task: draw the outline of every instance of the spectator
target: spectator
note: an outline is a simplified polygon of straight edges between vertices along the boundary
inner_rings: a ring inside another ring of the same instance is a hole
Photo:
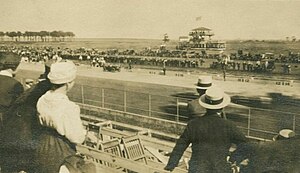
[[[131,60],[128,60],[128,69],[131,70],[132,68]]]
[[[295,137],[296,133],[295,135],[295,132],[289,129],[283,129],[278,133],[279,134],[273,137],[273,141],[283,140],[288,139]]]
[[[246,143],[239,146],[232,156],[233,160],[239,163],[243,160],[248,160],[248,164],[242,166],[241,173],[252,173],[256,172],[263,173],[271,172],[290,173],[296,173],[300,172],[300,167],[299,163],[300,157],[299,151],[300,147],[300,139],[296,136],[295,132],[289,129],[283,129],[272,139],[275,140],[270,142],[250,143]]]
[[[166,64],[167,60],[163,60],[163,75],[166,75]]]
[[[8,112],[11,106],[19,96],[23,93],[24,89],[21,83],[15,79],[13,77],[20,62],[21,58],[21,57],[13,53],[0,53],[0,96],[1,94],[0,101],[0,145],[0,166],[3,171],[9,171],[9,169],[10,165],[6,164],[6,159],[4,153],[6,149],[2,140],[4,138],[2,138],[4,126],[7,121],[8,117],[6,113]]]
[[[287,66],[287,74],[290,74],[291,72],[291,65],[289,63]]]
[[[80,55],[78,59],[80,60],[78,61],[82,61],[83,59],[82,55]]]
[[[25,171],[30,173],[35,172],[33,163],[34,157],[35,146],[36,142],[35,140],[38,134],[39,130],[39,123],[36,114],[36,104],[40,96],[50,89],[51,85],[47,78],[42,80],[38,83],[27,90],[15,101],[6,113],[7,118],[3,127],[2,131],[2,135],[0,139],[1,147],[0,156],[4,158],[2,164],[2,172],[14,172]],[[45,74],[40,76],[47,76],[49,71],[45,69]]]
[[[190,102],[189,102],[187,107],[189,118],[194,118],[199,116],[203,116],[205,114],[206,110],[204,107],[200,106],[199,102],[199,98],[204,94],[205,94],[206,90],[212,86],[212,76],[200,76],[196,85],[196,89],[199,95],[197,98]]]
[[[0,127],[5,118],[3,115],[8,109],[15,100],[23,93],[24,89],[21,83],[15,79],[13,78],[16,72],[16,70],[19,65],[21,58],[21,57],[16,54],[12,53],[0,53],[0,96],[1,94],[0,101]]]
[[[244,72],[246,69],[246,64],[247,64],[244,60],[242,64],[243,70]]]
[[[226,69],[227,63],[226,62],[222,62],[221,64],[223,77],[223,80],[226,81]]]
[[[51,173],[58,172],[61,165],[66,157],[70,156],[75,154],[75,145],[80,144],[84,141],[86,132],[82,124],[80,117],[80,111],[79,106],[69,100],[66,94],[72,89],[76,75],[76,67],[73,62],[59,62],[52,65],[48,77],[53,86],[51,90],[46,92],[38,101],[37,104],[38,117],[41,125],[41,133],[38,138],[38,144],[35,155],[37,170],[44,173]]]
[[[239,72],[240,70],[240,62],[237,62],[237,66]]]
[[[215,87],[212,87],[207,90],[205,94],[200,97],[199,102],[200,105],[206,108],[206,113],[202,118],[198,117],[188,122],[185,130],[178,140],[172,152],[167,165],[166,164],[165,170],[172,171],[177,165],[183,153],[190,143],[192,144],[192,155],[189,164],[189,173],[213,173],[222,173],[231,172],[230,167],[225,159],[232,143],[239,144],[246,141],[244,134],[231,122],[222,118],[221,117],[223,108],[227,106],[230,102],[230,97],[220,89]]]
[[[233,70],[236,70],[236,64],[234,60],[232,63],[232,66]]]

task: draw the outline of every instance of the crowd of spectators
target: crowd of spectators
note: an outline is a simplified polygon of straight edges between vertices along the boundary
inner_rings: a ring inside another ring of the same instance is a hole
[[[291,72],[291,63],[300,63],[300,54],[291,52],[287,55],[279,54],[281,55],[275,55],[271,53],[259,54],[244,53],[242,50],[238,50],[237,53],[232,53],[225,58],[227,62],[224,62],[224,55],[207,55],[203,53],[191,52],[175,50],[169,50],[162,46],[158,49],[145,48],[139,51],[131,49],[123,50],[114,49],[104,50],[100,50],[92,48],[84,48],[84,47],[75,49],[45,46],[43,47],[21,46],[12,46],[2,45],[0,48],[0,52],[15,52],[22,56],[23,61],[38,62],[53,58],[57,59],[58,58],[76,60],[88,63],[92,66],[103,67],[106,62],[107,63],[130,64],[131,68],[134,65],[177,67],[180,68],[196,68],[204,66],[206,67],[223,69],[222,67],[226,64],[226,69],[231,70],[255,72],[269,72],[275,70],[275,63],[282,63],[283,73],[288,74]],[[207,59],[212,59],[215,61],[207,61]]]
[[[251,61],[245,61],[235,60],[225,61],[222,59],[220,59],[213,62],[210,67],[213,68],[221,68],[223,69],[225,65],[226,67],[226,69],[231,70],[244,71],[261,73],[264,72],[270,72],[274,70],[275,68],[275,61],[271,60]]]
[[[230,54],[230,58],[233,60],[252,61],[261,61],[265,59],[269,59],[273,60],[278,63],[300,63],[300,53],[295,53],[291,51],[286,55],[282,54],[276,55],[272,53],[254,54],[249,53],[245,53],[241,50],[238,50],[237,53],[232,53]]]

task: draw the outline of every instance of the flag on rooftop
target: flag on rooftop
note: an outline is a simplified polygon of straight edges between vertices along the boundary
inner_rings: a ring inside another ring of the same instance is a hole
[[[196,21],[199,21],[203,18],[200,16],[198,17],[196,17]]]

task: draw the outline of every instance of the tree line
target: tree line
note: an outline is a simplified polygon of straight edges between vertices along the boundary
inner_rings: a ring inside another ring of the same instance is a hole
[[[0,38],[3,42],[5,37],[9,37],[11,40],[12,41],[27,41],[36,42],[41,41],[41,42],[60,41],[72,41],[72,40],[75,36],[76,35],[72,32],[56,31],[49,32],[51,31],[42,31],[38,32],[30,31],[26,31],[23,33],[19,31],[6,32],[0,31]]]

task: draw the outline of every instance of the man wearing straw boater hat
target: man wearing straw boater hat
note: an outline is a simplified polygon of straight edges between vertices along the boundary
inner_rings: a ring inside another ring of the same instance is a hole
[[[221,117],[222,109],[230,103],[230,97],[219,88],[215,87],[210,87],[205,94],[200,97],[198,101],[200,105],[206,109],[206,113],[201,117],[197,117],[189,121],[183,133],[178,140],[172,152],[165,170],[172,171],[177,165],[181,157],[188,146],[192,143],[192,155],[189,164],[189,173],[222,173],[231,172],[230,166],[225,159],[228,153],[231,144],[239,144],[246,141],[245,135],[231,122]]]
[[[187,107],[189,119],[190,117],[191,119],[197,117],[202,116],[205,114],[206,110],[205,108],[199,105],[198,99],[205,93],[208,88],[212,87],[212,76],[199,76],[198,81],[195,85],[196,85],[196,89],[199,95],[199,96],[197,99],[193,100],[192,101],[188,103]]]

